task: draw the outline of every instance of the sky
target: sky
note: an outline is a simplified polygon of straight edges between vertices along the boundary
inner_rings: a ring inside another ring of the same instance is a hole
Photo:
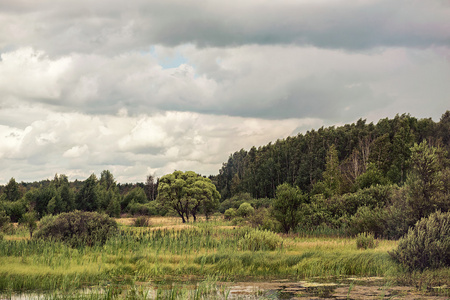
[[[110,170],[118,182],[145,182],[147,174],[159,177],[177,170],[191,170],[204,175],[215,175],[232,152],[259,146],[313,129],[355,122],[359,117],[375,123],[380,119],[406,113],[419,118],[431,118],[436,121],[450,106],[450,0],[247,0],[208,1],[200,0],[64,0],[1,0],[0,5],[0,184],[6,184],[12,176],[18,181],[31,182],[51,178],[57,173],[67,175],[70,180],[83,180],[93,173]]]

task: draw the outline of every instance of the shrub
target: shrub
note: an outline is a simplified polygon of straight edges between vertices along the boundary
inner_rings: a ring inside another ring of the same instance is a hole
[[[134,226],[137,227],[147,227],[151,226],[150,218],[145,216],[138,216],[134,221]]]
[[[414,228],[410,228],[408,232],[404,237],[400,239],[398,248],[389,254],[410,271],[415,270],[423,270],[429,268],[433,269],[450,266],[450,212],[445,213],[435,212],[427,218],[423,218],[417,222]]]
[[[224,202],[220,203],[219,208],[218,207],[219,212],[224,213],[227,209],[232,208],[233,208],[237,209],[242,203],[246,202],[250,203],[254,200],[249,193],[238,193],[232,197],[223,201]]]
[[[380,237],[384,234],[385,228],[384,224],[385,222],[384,212],[382,208],[376,207],[372,209],[367,206],[361,206],[354,215],[350,217],[348,229],[348,234],[357,234],[367,232],[373,233],[376,237]]]
[[[87,246],[91,246],[96,244],[101,245],[105,243],[107,239],[118,231],[118,227],[116,222],[108,216],[100,214],[96,212],[91,212],[73,211],[75,212],[63,213],[58,215],[53,218],[50,218],[41,223],[39,229],[34,236],[36,238],[51,239],[64,242],[73,247]]]
[[[132,201],[127,207],[128,212],[132,215],[148,215],[146,216],[158,215],[158,212],[157,207],[155,201],[143,204]]]
[[[376,246],[374,235],[370,233],[369,233],[364,232],[357,235],[356,242],[357,249],[362,249],[375,248]]]
[[[230,220],[235,217],[237,213],[236,214],[236,209],[232,208],[227,209],[224,213],[224,217],[226,220]]]
[[[262,207],[260,208],[255,210],[253,214],[249,217],[249,222],[252,227],[264,230],[279,231],[280,227],[281,227],[279,223],[273,218],[272,217],[270,211],[266,208]]]
[[[10,222],[10,218],[6,213],[4,210],[0,210],[0,231],[1,231],[8,226]]]
[[[282,245],[282,238],[276,234],[270,231],[253,230],[246,233],[238,242],[238,246],[243,250],[257,251],[262,250],[274,250]]]
[[[246,224],[246,220],[242,217],[238,216],[236,216],[231,220],[232,225],[237,226],[241,226]]]
[[[245,218],[252,214],[254,212],[254,208],[249,203],[245,202],[239,206],[239,207],[237,211],[237,215],[238,215]]]

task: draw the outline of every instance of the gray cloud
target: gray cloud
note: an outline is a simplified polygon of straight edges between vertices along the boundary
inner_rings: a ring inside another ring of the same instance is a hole
[[[116,0],[82,1],[56,1],[6,0],[0,2],[0,163],[2,167],[0,182],[5,182],[12,176],[19,180],[39,180],[62,172],[77,180],[109,168],[121,182],[144,181],[147,174],[163,175],[176,169],[193,170],[205,174],[215,174],[230,153],[318,127],[351,122],[366,117],[371,121],[407,112],[419,117],[433,117],[436,121],[448,107],[450,87],[447,82],[450,77],[450,4],[441,0],[374,0],[350,2],[341,0],[224,1],[213,4],[198,0],[153,1],[141,0],[127,2]]]
[[[48,107],[61,112],[76,111],[82,113],[116,115],[120,112],[131,115],[146,114],[150,115],[166,111],[198,112],[204,114],[223,115],[270,119],[299,118],[319,118],[335,121],[356,119],[371,110],[381,109],[396,102],[404,104],[413,100],[426,101],[432,96],[434,103],[440,103],[435,109],[445,107],[450,89],[444,80],[450,76],[446,55],[441,55],[449,48],[410,49],[402,48],[391,48],[378,51],[358,54],[334,50],[311,47],[250,45],[233,48],[215,48],[199,49],[193,46],[183,46],[169,49],[184,56],[188,62],[175,68],[163,69],[153,53],[129,53],[112,57],[89,54],[76,54],[53,59],[30,48],[25,48],[4,54],[0,63],[0,95],[4,96],[3,105],[20,102]],[[140,145],[141,151],[159,152],[158,147]],[[159,52],[166,51],[164,47],[158,47]]]
[[[233,47],[238,45],[257,44],[265,45],[280,44],[313,45],[318,47],[354,50],[378,47],[421,47],[450,45],[450,6],[447,1],[437,0],[421,1],[401,0],[397,1],[377,0],[355,2],[341,1],[300,1],[294,0],[272,1],[227,1],[207,4],[200,0],[156,1],[135,1],[131,3],[116,0],[100,1],[55,2],[49,1],[15,1],[3,1],[0,5],[0,36],[4,37],[0,42],[0,49],[9,49],[22,46],[32,46],[39,49],[43,49],[48,53],[62,55],[75,52],[115,54],[138,49],[142,50],[156,44],[174,46],[190,43],[203,47]]]

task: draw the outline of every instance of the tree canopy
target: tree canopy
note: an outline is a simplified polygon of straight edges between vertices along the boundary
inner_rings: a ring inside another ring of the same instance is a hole
[[[195,221],[198,213],[202,212],[208,215],[211,211],[217,207],[219,203],[220,195],[215,186],[210,179],[201,176],[191,171],[184,172],[180,171],[176,171],[170,174],[161,177],[158,187],[158,195],[157,200],[164,206],[174,210],[182,219],[183,223],[189,220],[189,216],[192,215]]]

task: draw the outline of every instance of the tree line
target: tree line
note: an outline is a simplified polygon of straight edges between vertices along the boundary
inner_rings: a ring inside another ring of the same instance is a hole
[[[212,178],[224,198],[219,208],[230,218],[239,220],[238,208],[244,203],[250,203],[256,210],[248,222],[270,229],[284,231],[310,232],[320,230],[348,235],[369,232],[378,237],[398,238],[406,233],[417,221],[437,211],[446,212],[450,210],[450,111],[446,111],[437,123],[429,119],[418,120],[408,115],[398,115],[393,119],[382,119],[376,125],[360,120],[355,124],[320,129],[272,143],[257,149],[253,147],[250,151],[241,150],[231,155],[228,162],[224,163],[218,175]]]
[[[30,183],[18,182],[12,177],[6,186],[0,188],[0,212],[8,216],[13,223],[19,221],[26,212],[32,211],[38,219],[46,215],[54,215],[75,210],[86,211],[97,211],[113,217],[119,217],[121,213],[144,214],[152,214],[165,213],[163,209],[155,201],[157,194],[158,180],[149,174],[145,183],[127,184],[118,184],[110,170],[104,170],[98,179],[95,174],[90,175],[86,180],[69,182],[68,177],[63,174],[56,174],[52,180]]]
[[[242,149],[230,155],[228,161],[224,163],[218,175],[211,177],[224,200],[240,193],[249,193],[254,198],[274,198],[278,184],[288,183],[309,192],[318,187],[318,182],[323,181],[326,164],[328,156],[337,154],[336,170],[328,170],[333,173],[338,170],[342,177],[339,183],[338,192],[342,194],[356,191],[358,187],[357,179],[367,171],[380,173],[385,180],[393,184],[402,185],[406,180],[410,167],[411,147],[426,140],[428,144],[448,152],[450,148],[450,111],[446,111],[442,116],[439,122],[434,122],[431,118],[425,119],[418,119],[406,114],[396,116],[392,119],[381,119],[377,124],[369,123],[361,119],[355,123],[337,127],[322,128],[277,141],[258,148],[253,147],[248,151]],[[328,151],[330,147],[334,147],[333,151]]]
[[[118,184],[109,170],[101,172],[100,178],[93,174],[83,181],[69,182],[66,175],[55,175],[54,179],[31,183],[17,183],[12,177],[7,185],[0,188],[0,220],[7,218],[14,222],[27,219],[29,211],[38,218],[75,210],[96,211],[118,218],[121,214],[138,215],[177,215],[185,222],[191,217],[195,221],[200,213],[207,217],[219,212],[236,224],[248,224],[255,227],[284,232],[321,230],[352,235],[368,231],[378,237],[398,238],[419,220],[437,211],[450,211],[450,111],[446,111],[438,122],[428,119],[418,119],[405,114],[368,124],[364,120],[338,127],[321,128],[257,148],[253,146],[249,151],[241,150],[232,154],[216,176],[205,177],[191,171],[185,172],[177,171],[157,179],[149,175],[145,183],[129,184]]]

